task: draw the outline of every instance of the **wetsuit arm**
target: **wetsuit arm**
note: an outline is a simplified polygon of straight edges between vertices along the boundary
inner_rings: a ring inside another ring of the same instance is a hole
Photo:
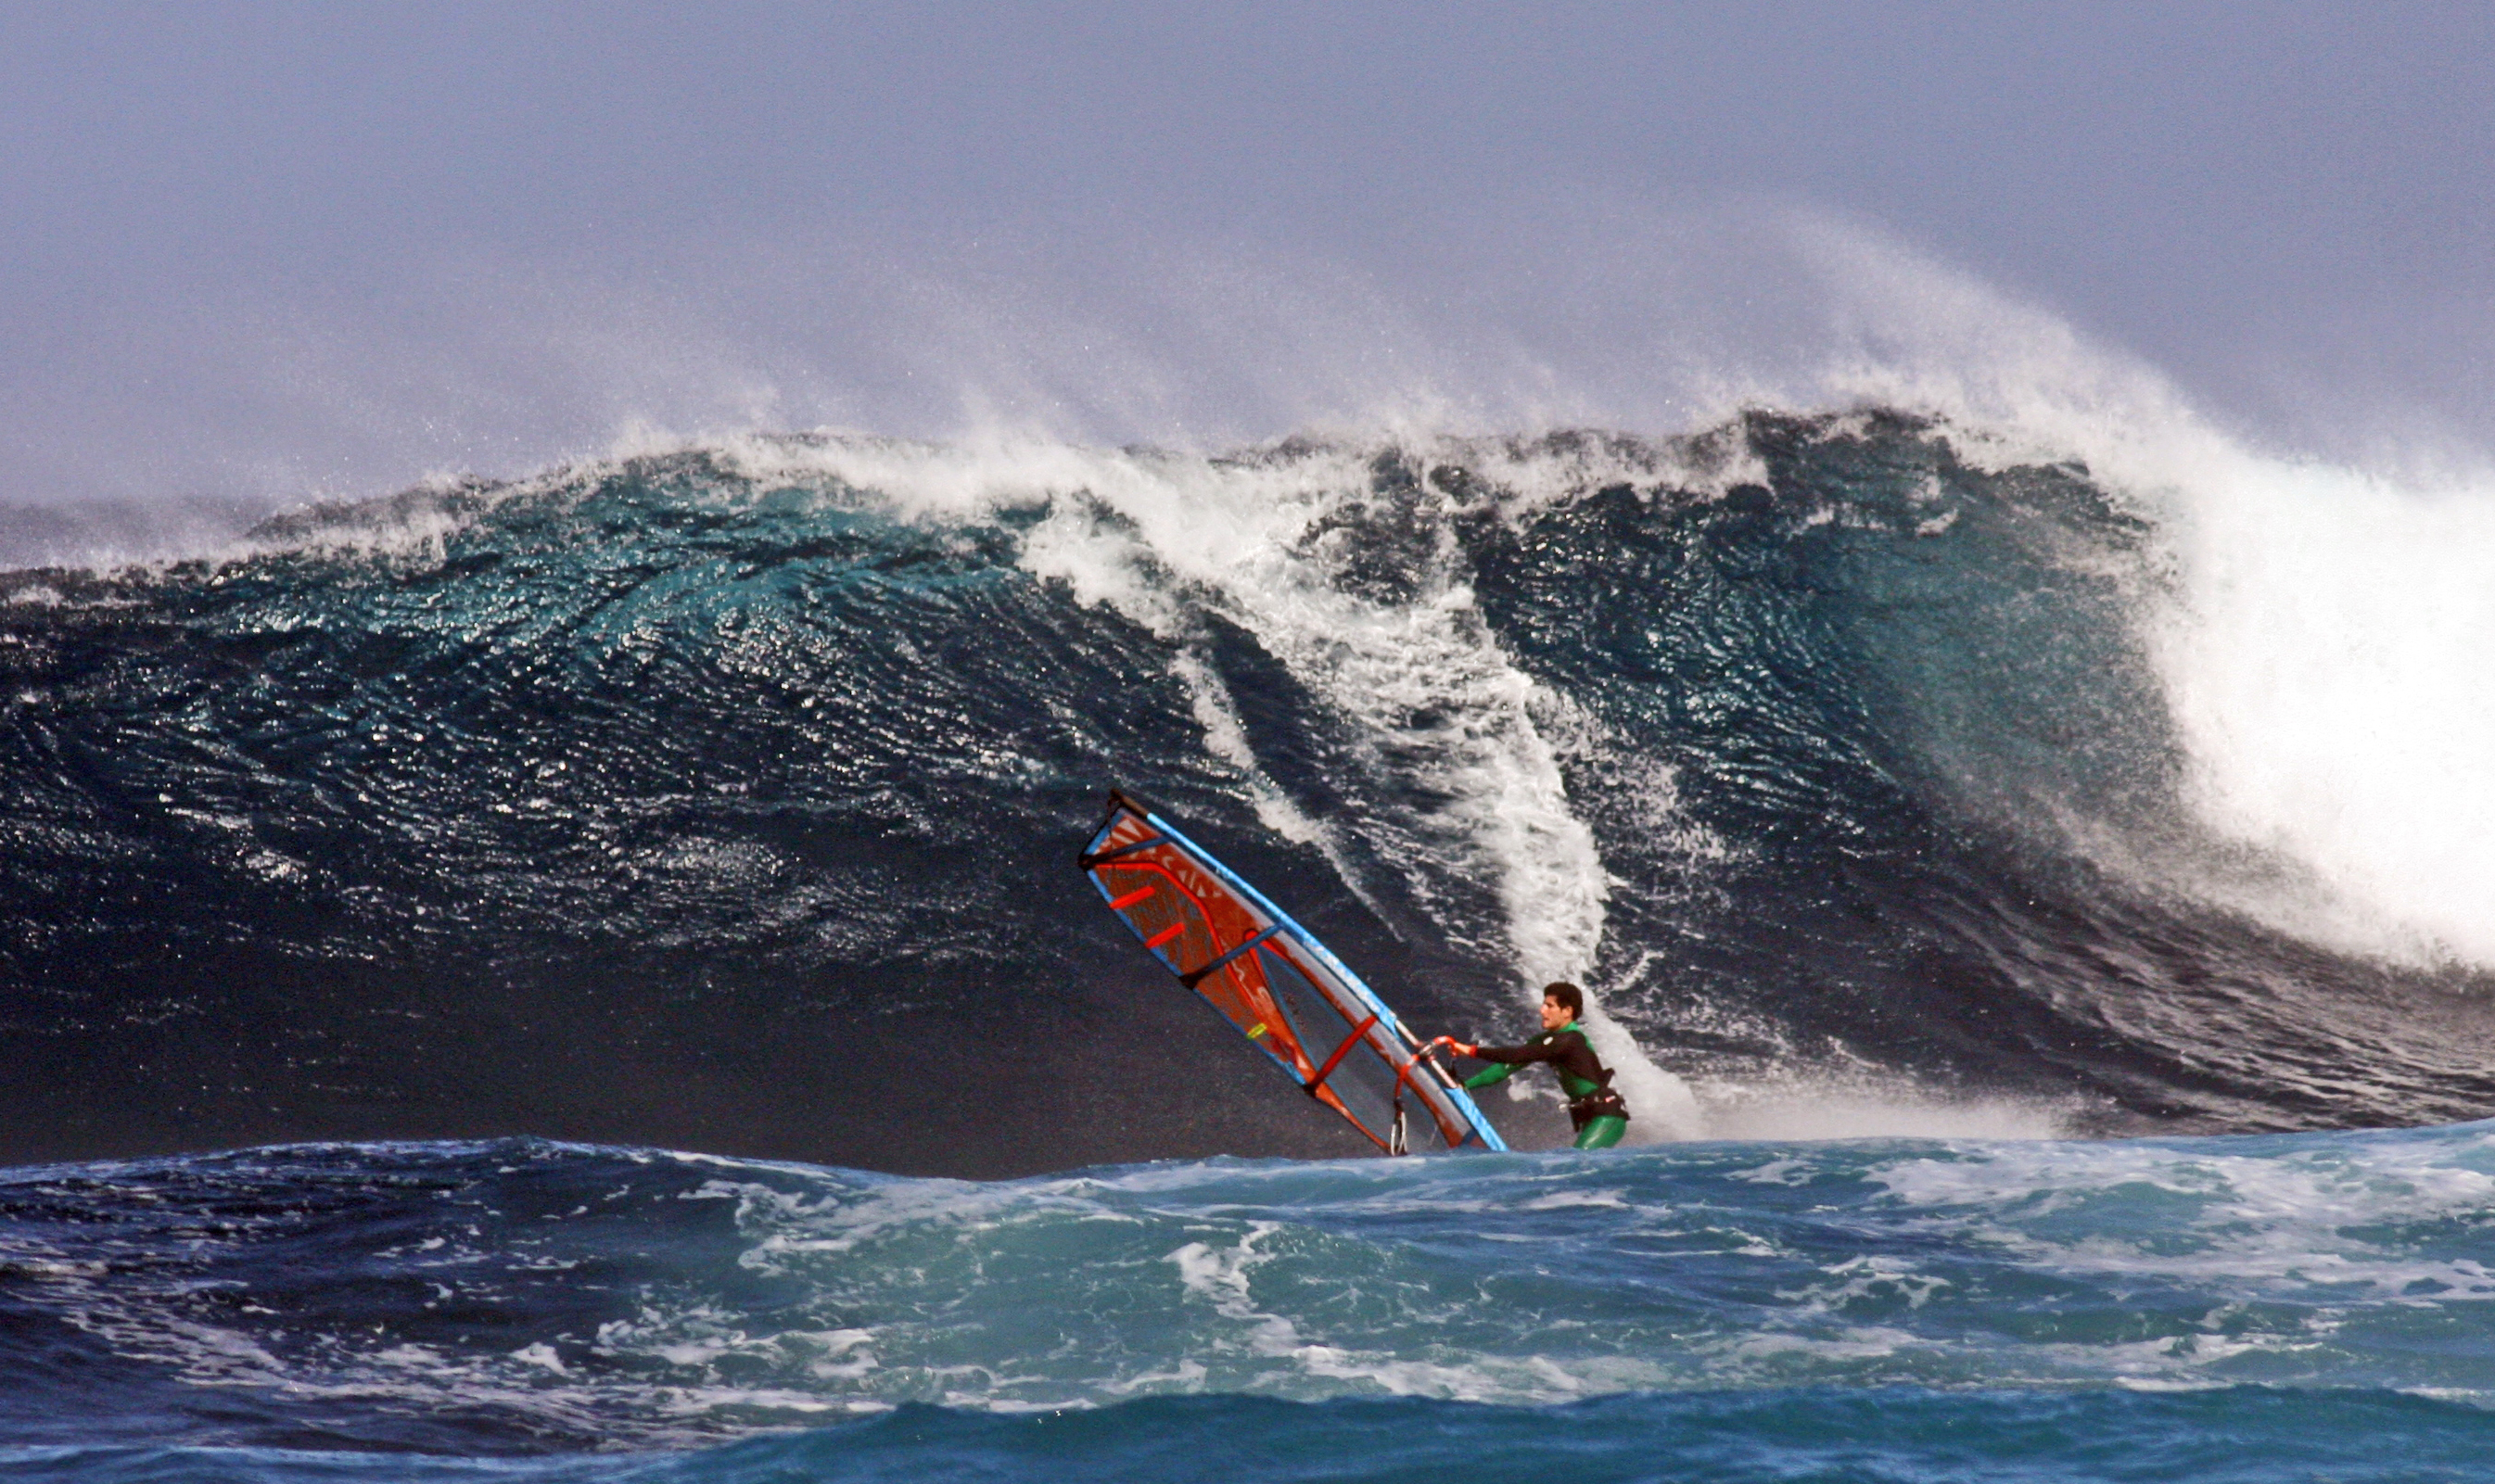
[[[1493,1064],[1465,1080],[1463,1084],[1468,1090],[1486,1087],[1499,1082],[1511,1075],[1517,1067],[1536,1062],[1553,1060],[1556,1054],[1548,1044],[1547,1038],[1537,1038],[1531,1042],[1516,1046],[1472,1046],[1466,1054]]]
[[[1580,1028],[1573,1024],[1563,1029],[1538,1037],[1520,1045],[1507,1047],[1478,1046],[1471,1053],[1481,1060],[1503,1064],[1497,1069],[1502,1076],[1515,1066],[1536,1063],[1551,1063],[1565,1094],[1573,1100],[1599,1091],[1608,1079]]]
[[[1511,1070],[1514,1066],[1562,1060],[1567,1054],[1566,1048],[1554,1045],[1549,1039],[1538,1038],[1522,1045],[1502,1047],[1483,1045],[1475,1048],[1473,1053],[1477,1059],[1507,1065]]]

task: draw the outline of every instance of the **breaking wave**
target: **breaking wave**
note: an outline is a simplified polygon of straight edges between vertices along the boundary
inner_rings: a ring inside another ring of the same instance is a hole
[[[2336,519],[2394,541],[2386,493],[2346,518],[2288,478],[2283,554],[2265,556],[2225,479],[2198,502],[1921,417],[1751,414],[1700,436],[1282,442],[1223,457],[1032,443],[929,445],[858,438],[747,438],[279,518],[222,559],[0,577],[0,957],[13,1029],[41,1070],[9,1096],[19,1158],[315,1137],[467,1136],[509,1131],[980,1174],[1161,1154],[1331,1152],[1086,901],[1068,858],[1111,781],[1153,797],[1309,923],[1427,1028],[1515,1031],[1546,978],[1585,981],[1647,1136],[2213,1131],[2450,1121],[2486,1107],[2482,791],[2460,774],[2370,776],[2351,750],[2377,726],[2433,729],[2468,696],[2417,699],[2485,636],[2417,611],[2449,595],[2430,560],[2416,596],[2379,596],[2311,555]],[[2470,506],[2416,514],[2445,553],[2475,551]],[[1528,1144],[1561,1127],[1548,1102],[1494,1103]],[[2426,657],[2368,667],[2387,636],[2414,629]],[[2370,811],[2318,803],[2352,774]]]

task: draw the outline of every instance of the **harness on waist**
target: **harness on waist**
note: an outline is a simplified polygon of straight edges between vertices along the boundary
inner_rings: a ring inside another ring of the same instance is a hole
[[[1612,1069],[1602,1069],[1595,1091],[1571,1099],[1566,1105],[1574,1128],[1581,1131],[1594,1118],[1605,1116],[1617,1117],[1625,1122],[1630,1116],[1624,1101],[1611,1086],[1615,1074]]]

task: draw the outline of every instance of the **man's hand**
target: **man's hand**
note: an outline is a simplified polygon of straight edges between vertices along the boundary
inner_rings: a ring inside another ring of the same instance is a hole
[[[1448,1039],[1446,1043],[1450,1050],[1457,1054],[1475,1059],[1479,1059],[1479,1046],[1475,1044],[1469,1044]]]

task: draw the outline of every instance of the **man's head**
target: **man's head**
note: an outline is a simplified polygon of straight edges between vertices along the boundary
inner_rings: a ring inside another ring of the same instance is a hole
[[[1580,1018],[1583,1013],[1583,995],[1578,987],[1566,982],[1556,982],[1547,985],[1541,1012],[1542,1024],[1546,1030],[1557,1030]]]

